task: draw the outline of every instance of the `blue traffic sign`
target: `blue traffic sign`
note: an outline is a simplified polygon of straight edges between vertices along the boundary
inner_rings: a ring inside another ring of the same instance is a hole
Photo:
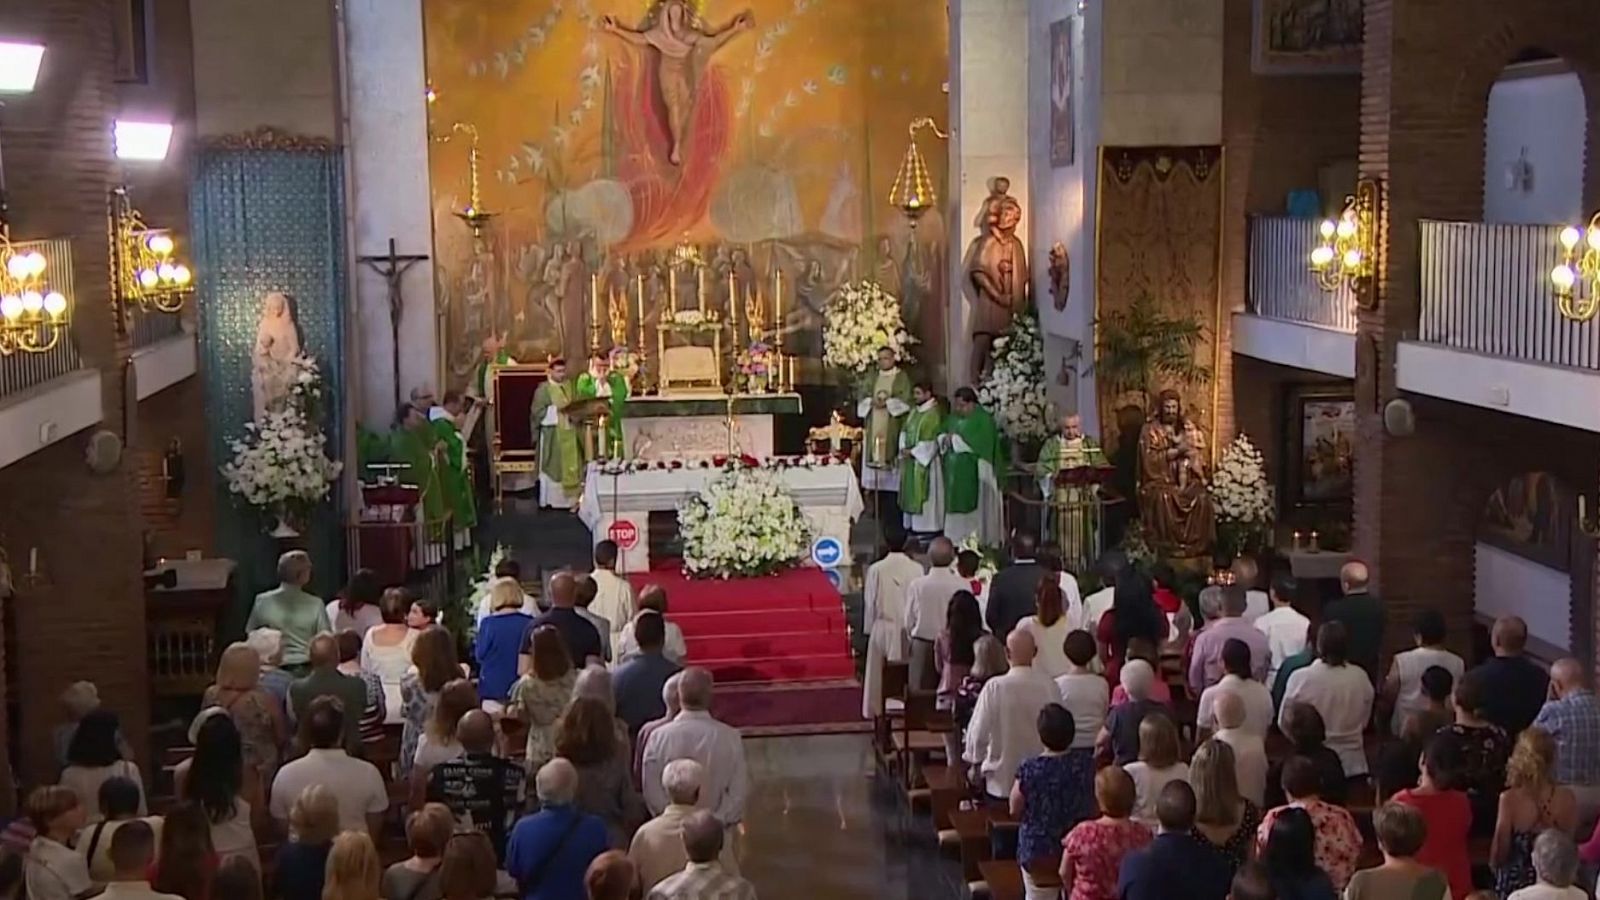
[[[836,567],[842,562],[844,553],[842,544],[838,539],[830,536],[823,536],[815,540],[811,549],[811,559],[818,566],[825,569],[830,569]]]

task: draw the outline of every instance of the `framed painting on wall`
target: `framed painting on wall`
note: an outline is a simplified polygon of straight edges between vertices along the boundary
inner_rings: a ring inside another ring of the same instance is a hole
[[[1301,74],[1316,75],[1360,72],[1363,36],[1362,0],[1254,0],[1252,36],[1252,70],[1258,74]]]
[[[1353,497],[1353,467],[1356,426],[1356,407],[1353,393],[1343,389],[1300,389],[1291,389],[1289,397],[1289,489],[1290,500],[1295,506],[1349,504]]]
[[[1529,471],[1510,478],[1493,491],[1486,502],[1478,533],[1479,540],[1542,565],[1565,572],[1572,573],[1573,546],[1572,523],[1576,516],[1576,494],[1551,472]]]
[[[1053,169],[1071,166],[1075,161],[1074,93],[1072,35],[1073,18],[1069,17],[1050,24],[1051,57],[1050,97],[1051,101],[1051,141],[1050,158]]]

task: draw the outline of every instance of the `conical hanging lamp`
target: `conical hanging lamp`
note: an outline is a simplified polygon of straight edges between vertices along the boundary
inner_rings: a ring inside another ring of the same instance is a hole
[[[924,159],[916,142],[916,132],[922,128],[930,128],[940,139],[947,138],[947,134],[939,130],[931,118],[924,117],[913,120],[908,129],[909,141],[890,191],[889,202],[905,215],[913,229],[922,215],[937,203],[937,196]]]

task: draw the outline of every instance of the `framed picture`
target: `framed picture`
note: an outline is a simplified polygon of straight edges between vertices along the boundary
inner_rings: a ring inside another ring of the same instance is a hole
[[[1353,497],[1353,469],[1356,428],[1356,408],[1354,394],[1350,390],[1297,389],[1290,392],[1288,405],[1290,445],[1287,454],[1290,500],[1295,506],[1349,504]]]
[[[1073,18],[1068,17],[1050,25],[1051,59],[1050,97],[1051,101],[1051,141],[1050,158],[1053,169],[1074,165],[1075,159],[1073,34]]]
[[[148,9],[147,0],[116,0],[112,5],[113,21],[115,81],[123,83],[148,83],[149,35]]]
[[[1361,68],[1363,35],[1362,0],[1254,0],[1252,39],[1253,54],[1252,69],[1258,74],[1302,74],[1315,75],[1359,72]]]
[[[1573,538],[1571,525],[1576,516],[1576,494],[1559,479],[1549,472],[1529,471],[1515,476],[1500,485],[1488,498],[1479,527],[1479,540],[1545,566],[1565,572],[1571,571]]]

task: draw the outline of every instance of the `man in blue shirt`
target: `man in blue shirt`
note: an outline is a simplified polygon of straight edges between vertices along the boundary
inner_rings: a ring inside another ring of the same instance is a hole
[[[581,813],[572,806],[578,784],[578,773],[569,761],[558,757],[541,767],[536,776],[536,791],[542,810],[517,821],[506,846],[505,869],[517,881],[523,900],[582,900],[585,896],[584,876],[591,862],[609,848],[605,823],[596,816]]]
[[[646,612],[636,619],[634,635],[641,652],[617,669],[613,680],[616,703],[616,716],[627,724],[631,736],[636,738],[644,724],[664,716],[667,712],[662,690],[667,680],[682,669],[664,655],[665,631],[665,617],[653,612]]]
[[[552,625],[559,631],[574,666],[579,669],[586,667],[591,660],[603,664],[605,660],[604,648],[598,629],[576,610],[577,586],[576,576],[569,572],[557,572],[551,579],[549,586],[552,608],[534,619],[526,633],[521,655],[527,658],[527,665],[522,667],[521,671],[529,671],[531,666],[531,636],[536,629],[543,625]]]
[[[1190,785],[1183,781],[1171,781],[1163,788],[1158,797],[1157,812],[1160,829],[1154,841],[1145,848],[1131,853],[1123,860],[1118,881],[1118,900],[1168,900],[1175,896],[1175,885],[1182,885],[1181,895],[1187,900],[1227,900],[1232,874],[1222,855],[1202,845],[1192,833],[1196,811],[1196,798]]]

